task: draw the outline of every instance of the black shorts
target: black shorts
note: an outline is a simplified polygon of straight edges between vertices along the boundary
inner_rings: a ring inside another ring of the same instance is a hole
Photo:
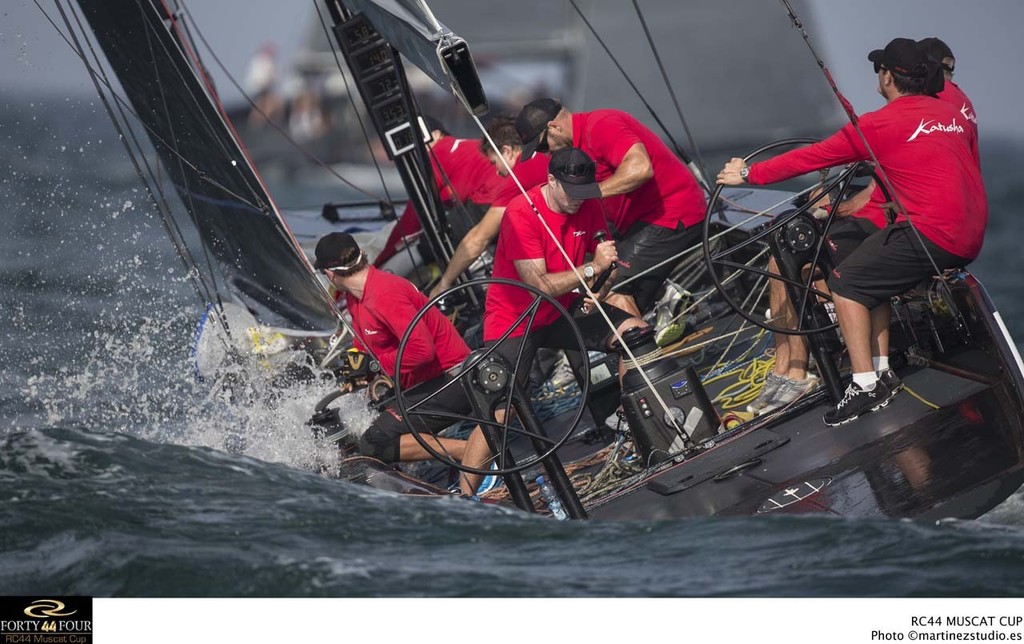
[[[939,270],[965,266],[971,261],[948,252],[913,230],[906,221],[880,229],[871,235],[832,271],[828,283],[833,292],[863,305],[870,309],[887,302],[891,297],[908,291],[929,276],[935,274],[935,265]]]
[[[829,250],[832,260],[832,266],[839,266],[845,259],[871,235],[880,229],[866,217],[847,216],[834,219],[828,230],[826,237],[826,245]]]
[[[398,461],[399,455],[399,442],[401,435],[411,433],[409,426],[404,422],[396,402],[392,401],[381,410],[380,414],[370,427],[364,432],[359,441],[359,451],[362,455],[374,457],[386,462]],[[460,383],[455,383],[424,404],[423,410],[442,410],[449,413],[467,415],[471,413],[472,407]],[[454,379],[446,373],[411,388],[403,394],[408,406],[423,400],[432,393],[439,390]],[[453,420],[429,416],[411,415],[412,423],[420,433],[436,433],[452,424]]]
[[[699,225],[685,227],[680,223],[675,230],[641,221],[633,224],[626,232],[622,239],[617,245],[619,260],[619,268],[616,281],[621,282],[675,256],[688,248],[700,244],[703,226]],[[615,291],[632,296],[641,312],[645,311],[653,302],[661,285],[671,272],[677,262],[667,261],[663,265]]]
[[[515,368],[520,347],[523,347],[516,379],[525,390],[532,365],[538,348],[567,349],[578,349],[579,345],[567,320],[560,316],[554,323],[534,330],[530,333],[516,338],[507,338],[496,351],[505,358],[511,367]],[[579,327],[586,349],[602,352],[608,352],[608,343],[614,335],[602,316],[594,309],[585,314],[580,311],[579,304],[582,300],[582,296],[568,309],[573,312],[574,320]],[[630,313],[602,302],[602,307],[616,328],[633,317]],[[484,342],[484,347],[488,348],[496,344],[496,340]]]

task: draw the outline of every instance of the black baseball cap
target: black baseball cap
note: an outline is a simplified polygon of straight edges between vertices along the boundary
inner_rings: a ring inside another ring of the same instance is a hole
[[[549,173],[559,181],[566,194],[573,199],[582,200],[601,197],[601,191],[596,179],[596,164],[585,152],[578,148],[567,148],[556,151],[551,157],[548,168]]]
[[[563,107],[559,102],[550,98],[541,98],[533,101],[525,105],[518,114],[515,121],[516,129],[523,146],[520,160],[525,160],[531,157],[536,151],[547,152],[548,148],[546,138],[547,124],[556,117]]]
[[[952,72],[953,68],[942,63],[945,58],[950,58],[955,59],[953,52],[945,42],[936,37],[928,37],[918,41],[919,46],[923,48],[926,54],[934,59],[942,65],[944,69]]]
[[[441,132],[444,136],[450,136],[450,132],[440,120],[433,116],[429,115],[424,115],[420,117],[428,133],[428,134],[436,130]]]
[[[935,64],[929,64],[929,57],[924,48],[912,39],[902,38],[895,38],[886,45],[884,49],[869,52],[868,60],[875,64],[876,73],[881,67],[901,76],[923,78],[928,77],[935,68]]]
[[[358,243],[350,234],[342,232],[332,232],[319,240],[315,249],[315,257],[314,268],[319,270],[344,266],[357,262],[361,253]]]

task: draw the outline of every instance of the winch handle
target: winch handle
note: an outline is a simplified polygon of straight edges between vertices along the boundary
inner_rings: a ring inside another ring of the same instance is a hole
[[[599,294],[604,285],[612,273],[618,266],[617,262],[613,261],[609,266],[596,280],[591,289],[595,294]],[[593,237],[599,244],[606,240],[607,236],[606,232],[602,230],[597,230]]]

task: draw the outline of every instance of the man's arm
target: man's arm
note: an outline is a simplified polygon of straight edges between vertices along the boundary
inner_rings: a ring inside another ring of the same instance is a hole
[[[429,297],[433,298],[452,286],[455,281],[482,253],[498,234],[505,207],[491,207],[474,227],[470,229],[459,244],[449,264],[435,287],[431,290]]]
[[[513,263],[522,281],[538,289],[552,297],[557,297],[570,292],[579,285],[579,281],[572,270],[563,271],[558,273],[548,273],[545,259],[534,259],[514,260]],[[595,267],[595,275],[607,270],[611,263],[618,259],[614,241],[610,240],[598,244],[592,263]]]
[[[652,164],[645,147],[642,143],[635,143],[624,155],[621,162],[612,175],[600,183],[602,197],[606,197],[631,192],[654,176]]]

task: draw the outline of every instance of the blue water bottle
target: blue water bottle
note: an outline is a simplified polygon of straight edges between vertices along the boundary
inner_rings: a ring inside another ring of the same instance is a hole
[[[563,507],[559,498],[551,486],[547,482],[544,476],[542,475],[537,477],[536,482],[540,490],[542,496],[553,516],[559,520],[566,520],[568,517]]]

